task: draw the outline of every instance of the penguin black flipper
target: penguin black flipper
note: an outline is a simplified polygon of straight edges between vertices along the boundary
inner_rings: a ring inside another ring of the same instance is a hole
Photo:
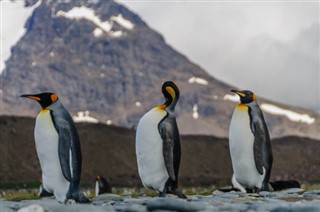
[[[79,137],[76,128],[70,115],[65,109],[63,112],[57,113],[51,111],[53,122],[59,135],[59,146],[58,144],[59,152],[59,158],[61,166],[62,171],[64,176],[71,184],[71,189],[76,189],[80,183],[81,169],[82,159],[80,143]],[[71,157],[71,162],[70,160]]]
[[[263,127],[260,122],[256,121],[258,122],[253,123],[254,131],[255,132],[253,132],[255,136],[254,141],[254,157],[256,168],[260,175],[263,175],[263,149],[264,145],[263,145],[266,140],[264,130],[263,132]]]
[[[161,137],[163,141],[163,152],[164,160],[167,171],[170,178],[174,181],[176,180],[174,169],[174,158],[173,154],[174,148],[174,144],[173,131],[172,126],[168,120],[169,119],[164,119],[159,125],[159,130]]]
[[[75,126],[71,116],[65,108],[60,108],[60,113],[55,113],[54,109],[51,112],[52,119],[55,127],[59,135],[59,142],[58,146],[59,156],[60,163],[63,175],[70,183],[69,189],[66,198],[65,203],[70,199],[74,199],[76,202],[83,203],[89,203],[90,201],[85,195],[80,192],[79,184],[80,184],[81,173],[82,157],[81,153],[80,140]]]
[[[64,176],[67,181],[71,182],[72,178],[70,166],[70,156],[71,138],[68,127],[68,123],[55,116],[51,110],[50,112],[53,123],[58,133],[59,137],[58,151],[61,169]],[[57,123],[59,120],[59,126]]]
[[[254,141],[254,158],[256,167],[259,173],[259,174],[263,175],[263,168],[265,168],[266,172],[263,188],[265,190],[267,189],[271,172],[272,165],[273,161],[272,149],[270,139],[269,132],[266,124],[261,110],[259,106],[257,105],[251,108],[250,109],[250,117],[257,117],[253,119],[251,121],[251,128],[255,138]],[[256,118],[258,117],[262,117],[260,118]]]

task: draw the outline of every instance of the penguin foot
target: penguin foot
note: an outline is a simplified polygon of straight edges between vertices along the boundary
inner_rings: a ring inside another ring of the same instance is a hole
[[[91,202],[88,197],[87,197],[82,193],[78,191],[79,192],[69,193],[67,195],[66,202],[71,199],[77,202],[78,203],[91,203]]]
[[[166,191],[160,192],[162,191],[159,191],[158,196],[159,197],[165,197],[166,195]]]
[[[187,196],[182,193],[178,188],[174,193],[176,195],[180,198],[183,199],[187,199]]]

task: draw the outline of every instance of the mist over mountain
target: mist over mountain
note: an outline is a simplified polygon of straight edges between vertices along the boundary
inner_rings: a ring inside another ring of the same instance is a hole
[[[204,134],[224,137],[228,135],[229,122],[237,100],[229,92],[232,87],[214,78],[197,65],[168,45],[162,35],[152,29],[136,14],[132,12],[122,5],[113,1],[83,0],[72,1],[68,0],[50,1],[26,0],[25,7],[36,7],[25,25],[26,33],[12,48],[10,58],[6,61],[4,70],[1,76],[2,97],[1,114],[20,116],[35,116],[41,107],[31,100],[20,99],[19,95],[27,93],[56,92],[67,109],[75,116],[80,111],[90,111],[90,116],[96,118],[99,122],[134,128],[137,124],[140,117],[151,108],[164,102],[161,92],[161,86],[164,81],[171,80],[175,81],[180,89],[181,96],[176,109],[177,120],[181,134]],[[319,115],[311,111],[289,107],[259,98],[272,136],[296,135],[319,138],[320,127],[319,122]]]

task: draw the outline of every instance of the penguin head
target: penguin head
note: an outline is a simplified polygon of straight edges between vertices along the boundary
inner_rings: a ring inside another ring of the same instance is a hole
[[[38,102],[41,106],[44,109],[56,102],[57,102],[59,98],[58,97],[56,94],[52,93],[41,93],[39,94],[26,94],[19,96],[22,97],[29,98],[34,100]]]
[[[236,90],[231,90],[231,92],[233,92],[237,94],[238,95],[239,95],[241,103],[243,104],[247,104],[252,102],[257,100],[255,99],[257,99],[255,94],[252,92],[248,90],[244,90],[240,91]]]
[[[163,83],[162,88],[162,92],[166,100],[165,105],[166,107],[174,109],[175,106],[179,98],[180,94],[179,90],[177,86],[174,82],[170,81],[167,81]]]

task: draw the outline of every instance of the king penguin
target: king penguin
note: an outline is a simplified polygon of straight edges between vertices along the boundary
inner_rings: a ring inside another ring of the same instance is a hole
[[[104,177],[100,176],[96,176],[95,189],[95,195],[97,196],[101,194],[108,193],[112,193],[112,189],[110,184]]]
[[[139,175],[144,186],[145,187],[157,191],[160,197],[164,197],[168,193],[174,194],[181,198],[186,198],[186,196],[182,193],[178,187],[178,177],[181,155],[181,150],[178,126],[177,125],[175,115],[175,107],[179,99],[179,90],[176,84],[171,81],[167,81],[162,86],[162,92],[166,100],[165,103],[150,110],[141,118],[138,124],[136,134],[136,152]]]
[[[86,196],[80,192],[80,188],[79,185],[81,176],[82,160],[81,150],[79,138],[75,125],[69,113],[64,107],[56,94],[52,93],[41,93],[39,94],[25,94],[20,96],[23,97],[32,99],[38,102],[42,108],[41,112],[37,115],[34,134],[37,154],[39,159],[42,172],[42,180],[44,189],[49,193],[53,193],[58,201],[65,204],[70,198],[80,203],[85,203],[90,202]]]
[[[229,145],[233,169],[232,186],[244,192],[249,189],[255,192],[272,190],[271,186],[269,186],[269,182],[273,160],[272,149],[268,129],[262,112],[257,102],[256,96],[253,92],[246,90],[241,91],[231,90],[233,92],[237,94],[240,98],[241,103],[237,105],[232,116],[229,133]]]

